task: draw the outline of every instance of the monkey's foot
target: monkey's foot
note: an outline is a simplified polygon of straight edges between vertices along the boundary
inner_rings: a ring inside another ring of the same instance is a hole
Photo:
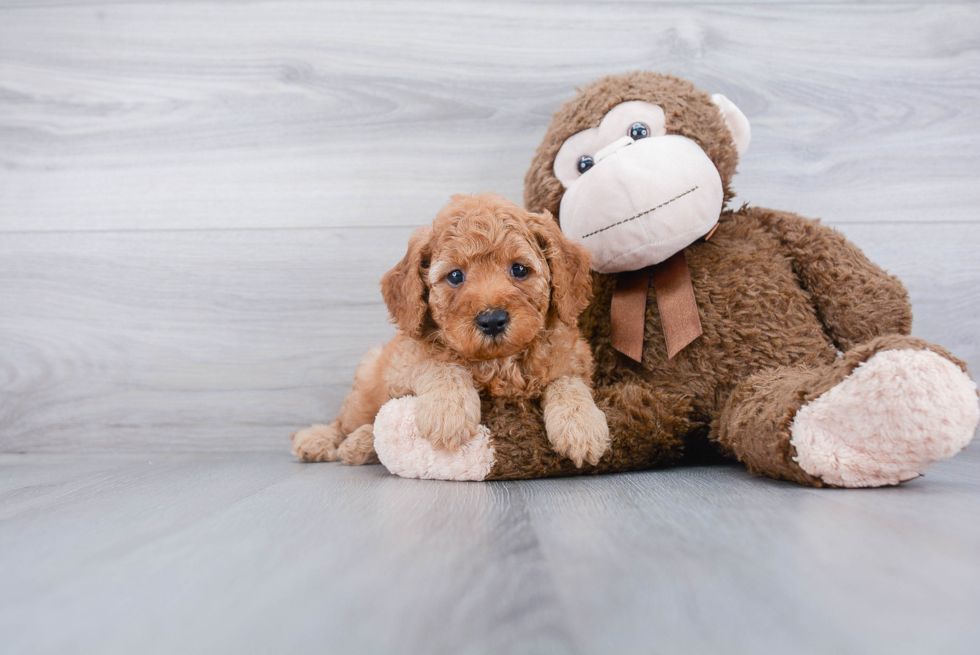
[[[932,351],[903,349],[879,352],[860,365],[842,381],[799,409],[790,429],[797,455],[794,459],[803,470],[829,484],[844,487],[873,487],[891,485],[917,477],[929,464],[951,457],[970,442],[980,420],[977,386],[967,374],[952,362]]]

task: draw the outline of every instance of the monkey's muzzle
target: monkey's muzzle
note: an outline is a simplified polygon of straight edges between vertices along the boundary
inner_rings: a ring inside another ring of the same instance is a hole
[[[567,188],[560,205],[560,223],[564,233],[589,248],[593,256],[593,269],[603,274],[637,270],[662,262],[703,236],[718,222],[723,203],[722,181],[715,166],[697,143],[680,135],[667,135],[639,140],[622,139],[601,151],[596,164]]]

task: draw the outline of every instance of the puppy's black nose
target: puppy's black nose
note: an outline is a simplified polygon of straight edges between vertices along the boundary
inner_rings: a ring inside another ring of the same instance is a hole
[[[488,336],[496,336],[504,331],[509,321],[509,315],[505,310],[501,309],[491,308],[477,315],[476,322],[481,331]]]

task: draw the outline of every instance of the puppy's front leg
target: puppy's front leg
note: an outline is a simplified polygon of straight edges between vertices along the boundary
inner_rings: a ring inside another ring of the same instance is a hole
[[[604,413],[596,407],[590,388],[578,377],[565,376],[550,383],[545,390],[543,400],[544,419],[547,436],[556,452],[571,459],[580,468],[585,460],[595,466],[608,447],[610,440],[609,430]]]
[[[474,436],[479,428],[481,408],[479,396],[475,388],[471,373],[463,367],[453,364],[429,361],[417,366],[413,372],[412,389],[417,396],[416,425],[421,436],[425,437],[436,447],[454,450]]]

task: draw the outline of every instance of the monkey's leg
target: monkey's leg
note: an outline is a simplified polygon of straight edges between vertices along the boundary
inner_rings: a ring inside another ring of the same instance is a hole
[[[943,349],[911,337],[896,335],[880,337],[851,349],[831,365],[808,368],[778,368],[755,373],[734,388],[716,425],[713,436],[747,465],[752,472],[814,486],[871,487],[891,485],[917,477],[929,464],[952,456],[969,443],[980,419],[976,385],[965,372],[965,365]]]

